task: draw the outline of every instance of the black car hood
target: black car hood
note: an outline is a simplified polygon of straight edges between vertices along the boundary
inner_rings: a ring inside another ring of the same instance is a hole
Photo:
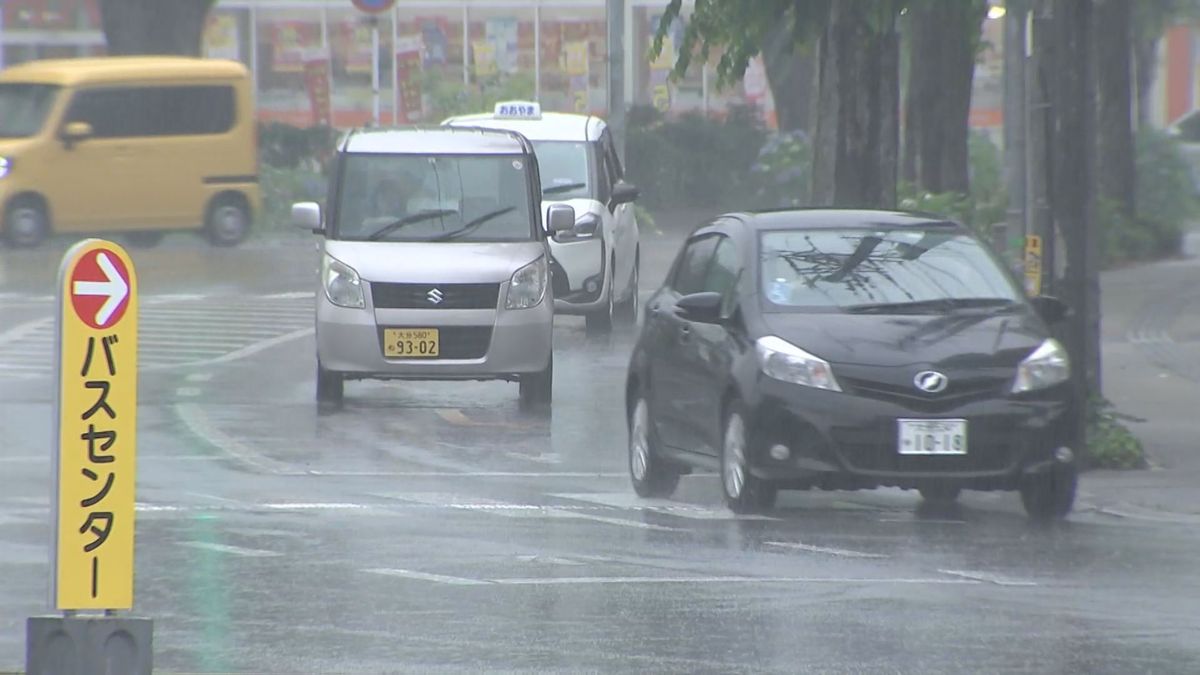
[[[762,315],[767,328],[771,333],[833,364],[853,367],[901,367],[910,366],[960,368],[1014,367],[1048,337],[1041,322],[1029,310],[1019,308],[1012,311],[997,313],[980,310],[965,310],[939,315],[901,315],[822,313],[770,313]]]

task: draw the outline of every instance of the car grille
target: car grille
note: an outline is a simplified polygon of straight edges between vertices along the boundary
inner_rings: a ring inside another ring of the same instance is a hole
[[[386,283],[377,282],[371,284],[371,291],[374,307],[378,309],[496,309],[498,302],[500,285],[495,283],[473,284],[432,284]]]
[[[428,361],[449,360],[470,360],[483,358],[489,350],[493,330],[491,326],[448,326],[438,327],[439,335],[439,357],[434,359],[419,359]],[[383,337],[385,328],[402,328],[406,326],[381,326],[378,331],[381,353],[383,348]]]
[[[919,390],[910,382],[898,384],[838,375],[838,381],[848,393],[864,398],[897,404],[918,412],[936,413],[973,402],[1006,397],[1010,380],[1001,378],[952,379],[948,388],[943,392],[932,394]]]

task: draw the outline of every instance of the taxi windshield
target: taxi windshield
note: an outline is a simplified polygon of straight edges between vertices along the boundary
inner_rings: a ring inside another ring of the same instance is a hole
[[[42,129],[59,90],[58,86],[45,84],[23,83],[0,84],[0,138],[20,138],[32,136]]]
[[[536,237],[531,215],[528,166],[524,157],[517,155],[441,155],[351,154],[346,156],[334,234],[338,239],[364,241],[461,241],[488,242],[529,241]]]
[[[542,182],[543,193],[547,199],[560,200],[591,197],[592,193],[589,167],[591,154],[588,143],[569,141],[532,141],[538,159]]]

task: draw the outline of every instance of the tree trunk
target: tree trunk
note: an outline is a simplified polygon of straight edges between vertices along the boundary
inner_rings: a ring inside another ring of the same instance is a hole
[[[107,52],[111,55],[168,55],[201,56],[202,39],[208,13],[216,0],[101,0],[100,4],[102,24],[107,44]]]
[[[905,130],[905,179],[934,193],[951,191],[965,193],[969,192],[969,115],[977,45],[987,4],[979,0],[938,0],[915,5],[908,13],[909,61],[909,84],[906,101]]]
[[[1075,428],[1075,446],[1084,448],[1087,401],[1092,394],[1100,394],[1098,235],[1094,230],[1095,192],[1093,79],[1087,69],[1078,66],[1087,62],[1092,51],[1092,0],[1053,0],[1053,29],[1055,47],[1051,72],[1051,98],[1054,130],[1052,207],[1055,221],[1065,240],[1066,264],[1064,283],[1064,298],[1076,311],[1067,328],[1067,347],[1072,359],[1072,383],[1079,407]]]
[[[894,207],[896,199],[898,132],[899,44],[895,23],[897,6],[894,0],[866,3],[850,0],[838,0],[833,3],[819,47],[819,106],[813,168],[813,196],[815,204],[866,207]]]
[[[1097,102],[1097,156],[1096,163],[1099,194],[1125,218],[1132,218],[1135,213],[1135,168],[1134,141],[1131,111],[1132,92],[1131,77],[1131,0],[1096,0],[1094,11],[1094,34],[1105,36],[1096,42],[1095,70]]]
[[[1150,103],[1150,98],[1155,80],[1155,72],[1157,65],[1157,54],[1160,37],[1156,35],[1151,38],[1144,38],[1140,37],[1134,41],[1135,80],[1136,96],[1137,122],[1138,128],[1149,127],[1152,123],[1152,111]]]
[[[799,130],[808,133],[812,133],[813,94],[816,88],[816,61],[809,47],[796,43],[794,35],[782,22],[767,35],[762,51],[763,61],[770,89],[774,100],[778,126],[781,131]]]

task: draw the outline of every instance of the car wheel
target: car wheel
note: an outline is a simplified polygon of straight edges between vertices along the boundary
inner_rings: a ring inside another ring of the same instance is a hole
[[[214,201],[208,212],[204,229],[209,242],[213,245],[219,247],[232,247],[242,242],[249,234],[251,219],[249,211],[242,199],[231,196],[223,196]]]
[[[9,206],[4,215],[3,232],[5,241],[14,248],[30,248],[38,246],[46,239],[50,231],[50,222],[45,208],[37,199],[23,198],[18,198]]]
[[[1020,486],[1021,500],[1026,512],[1031,519],[1043,521],[1063,519],[1071,512],[1075,500],[1077,485],[1077,471],[1074,465],[1065,464],[1056,466],[1043,474],[1025,477]]]
[[[650,418],[648,402],[640,393],[629,415],[629,465],[631,480],[635,493],[643,498],[658,497],[668,497],[674,493],[680,480],[680,473],[660,458]]]
[[[742,407],[734,402],[726,416],[722,437],[721,468],[721,481],[724,498],[727,505],[733,512],[741,514],[756,513],[771,509],[774,505],[777,493],[776,487],[755,477],[750,473],[748,459],[750,449]]]
[[[124,237],[131,247],[138,248],[151,248],[160,244],[165,237],[165,233],[160,231],[146,231],[144,232],[135,232],[127,233]]]
[[[630,285],[631,285],[630,295],[621,305],[619,309],[619,317],[621,324],[630,327],[636,326],[639,318],[640,306],[639,288],[640,282],[640,254],[635,259]]]
[[[588,335],[597,336],[602,336],[610,334],[612,330],[615,311],[614,285],[610,276],[606,301],[602,309],[586,314],[586,331]],[[613,268],[610,263],[610,275]]]
[[[951,504],[956,502],[961,492],[961,488],[957,486],[939,485],[932,485],[918,488],[923,500],[932,504]]]
[[[553,380],[553,356],[544,370],[537,372],[520,376],[519,383],[519,394],[521,406],[526,409],[537,407],[548,407],[552,406]]]
[[[318,403],[340,405],[344,399],[344,379],[341,373],[330,372],[324,369],[318,363],[317,372],[316,396]]]

